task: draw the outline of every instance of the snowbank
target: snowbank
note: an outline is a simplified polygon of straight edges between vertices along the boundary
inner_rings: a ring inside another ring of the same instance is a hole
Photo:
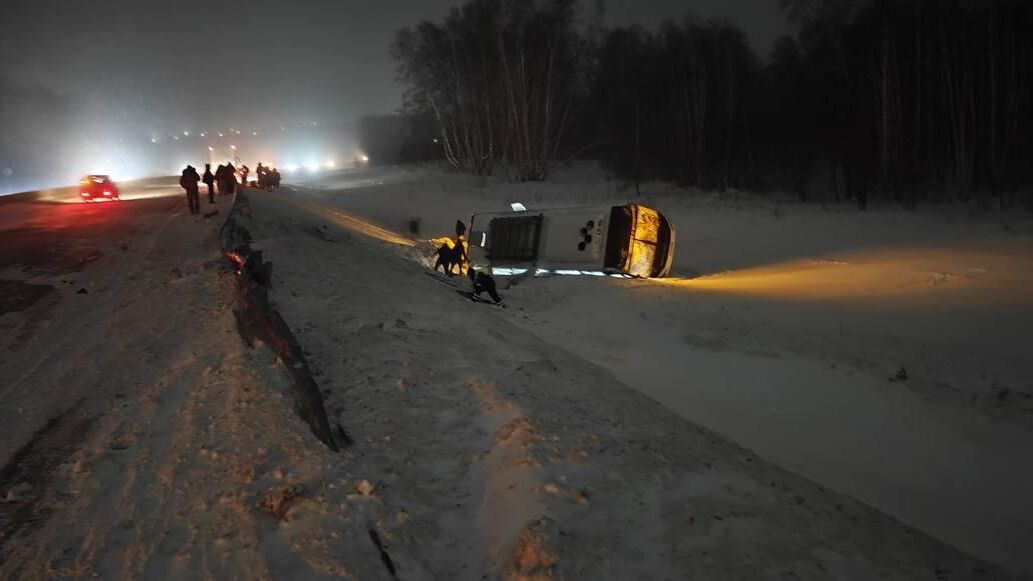
[[[220,220],[187,216],[181,196],[167,202],[146,202],[161,211],[139,215],[134,234],[102,245],[103,255],[75,272],[22,272],[28,280],[58,287],[52,296],[22,311],[3,315],[0,413],[0,578],[285,578],[350,575],[365,579],[388,578],[370,534],[369,522],[348,504],[365,505],[365,497],[349,500],[355,481],[337,456],[320,443],[294,413],[289,380],[270,349],[251,350],[241,341],[233,313],[235,280],[222,265],[216,232]],[[229,199],[221,198],[218,208],[225,218]]]
[[[496,576],[599,578],[743,577],[872,578],[996,575],[995,571],[861,504],[773,466],[713,432],[686,421],[649,398],[617,382],[610,373],[520,328],[531,316],[515,305],[506,311],[469,302],[448,285],[427,275],[410,247],[374,237],[336,209],[282,192],[252,196],[253,219],[249,227],[260,249],[281,258],[274,279],[272,299],[293,326],[322,385],[330,414],[350,429],[358,444],[343,453],[340,468],[356,476],[342,479],[333,493],[354,518],[366,519],[383,561],[402,578]],[[335,538],[329,514],[312,532],[317,539]]]
[[[1033,372],[1033,294],[1033,227],[1028,216],[970,212],[964,207],[928,207],[913,213],[886,206],[862,214],[851,208],[811,206],[738,194],[689,196],[665,186],[644,187],[641,201],[666,213],[679,229],[675,268],[683,277],[661,283],[567,278],[533,280],[503,292],[510,304],[525,310],[508,321],[611,372],[620,380],[686,418],[720,432],[774,462],[874,506],[967,551],[1023,571],[1033,571],[1028,547],[1033,545],[1033,465],[1025,459],[1033,444]],[[620,203],[635,198],[633,192],[622,193],[591,170],[579,165],[546,184],[509,184],[424,169],[378,169],[373,180],[345,173],[298,187],[291,199],[318,200],[334,212],[349,212],[400,233],[417,216],[427,237],[450,232],[455,219],[477,211],[506,209],[511,200],[533,207]]]

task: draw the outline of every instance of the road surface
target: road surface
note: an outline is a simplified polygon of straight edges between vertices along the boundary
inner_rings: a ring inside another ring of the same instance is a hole
[[[20,284],[23,279],[40,275],[72,275],[108,254],[118,251],[142,235],[146,235],[145,229],[166,218],[183,205],[180,189],[169,180],[153,180],[127,188],[122,202],[83,203],[68,191],[49,196],[47,200],[27,200],[22,196],[0,199],[0,271],[6,273],[0,297],[0,314],[25,309],[45,294],[46,286],[37,285],[27,290]]]
[[[0,499],[18,496],[11,487],[29,487],[41,494],[57,465],[79,448],[91,425],[119,404],[119,399],[136,386],[153,382],[168,357],[173,357],[183,337],[198,333],[182,315],[197,311],[194,301],[206,294],[185,293],[190,273],[218,256],[215,240],[219,213],[208,218],[187,215],[184,197],[173,179],[155,179],[124,186],[121,202],[83,203],[76,199],[74,190],[55,190],[42,195],[7,198],[0,205],[0,419]],[[32,504],[0,501],[0,543],[27,519]],[[203,208],[226,215],[230,197]]]

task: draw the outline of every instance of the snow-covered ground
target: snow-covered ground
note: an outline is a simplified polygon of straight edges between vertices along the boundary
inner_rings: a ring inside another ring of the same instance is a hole
[[[24,229],[70,231],[70,239],[38,256],[59,256],[3,269],[0,278],[57,287],[32,306],[0,315],[0,558],[0,579],[100,578],[149,579],[237,578],[264,579],[328,576],[349,572],[364,580],[382,577],[383,568],[364,519],[321,537],[311,538],[311,521],[295,517],[293,527],[279,526],[286,514],[327,502],[323,491],[341,486],[340,458],[323,447],[293,413],[287,378],[268,350],[249,351],[239,337],[233,313],[234,277],[221,263],[216,231],[229,210],[229,198],[218,200],[219,217],[188,217],[181,193],[172,199],[143,202],[156,210],[133,214],[133,202],[95,206],[4,207],[12,213],[36,217]],[[343,488],[331,507],[339,522],[353,522]],[[101,240],[74,238],[94,230],[86,221],[116,233]],[[90,257],[88,261],[62,259],[61,254]]]
[[[533,333],[530,311],[515,299],[507,310],[471,303],[444,280],[428,274],[418,247],[297,192],[250,193],[251,220],[245,223],[263,254],[274,262],[272,301],[294,329],[324,393],[331,420],[345,427],[357,444],[343,452],[339,464],[323,473],[296,474],[295,480],[333,500],[304,506],[281,526],[286,531],[312,526],[310,537],[335,554],[344,516],[367,523],[399,578],[842,578],[965,578],[994,576],[998,573],[872,509],[775,466],[622,384],[608,371]],[[346,492],[367,502],[351,502]]]
[[[456,219],[477,211],[506,209],[512,200],[539,207],[642,201],[668,214],[679,231],[674,281],[655,282],[562,278],[528,280],[504,292],[511,308],[499,316],[543,340],[609,370],[615,378],[684,417],[723,434],[773,462],[869,504],[955,546],[1018,571],[1033,572],[1033,463],[1028,460],[1033,444],[1033,334],[1033,223],[1028,216],[978,213],[960,207],[926,208],[910,213],[889,206],[861,214],[848,207],[809,206],[736,194],[687,196],[666,186],[645,187],[641,198],[619,190],[590,168],[576,167],[546,184],[512,184],[415,168],[384,168],[309,177],[284,196],[351,213],[400,234],[418,217],[424,238],[449,233]]]
[[[56,291],[0,320],[0,578],[98,577],[151,578],[682,578],[1001,578],[1009,575],[983,559],[1029,573],[1030,463],[1028,296],[1015,288],[1029,282],[1030,223],[950,209],[907,214],[889,208],[870,214],[708,195],[686,199],[663,187],[644,190],[646,202],[668,213],[679,228],[678,272],[722,275],[665,282],[556,278],[531,280],[505,290],[508,309],[472,304],[426,272],[424,249],[406,234],[409,221],[421,218],[423,237],[450,233],[457,217],[520,200],[531,206],[614,203],[623,197],[593,171],[569,171],[548,184],[509,185],[429,170],[387,168],[329,174],[275,193],[251,192],[248,227],[275,267],[272,298],[305,349],[331,415],[356,442],[337,455],[324,448],[293,412],[286,374],[268,348],[247,349],[236,332],[232,275],[220,266],[215,231],[219,219],[187,218],[181,206],[147,216],[94,254],[69,241],[74,270],[51,272],[21,268],[0,272],[0,278],[55,286]],[[904,366],[908,380],[887,381]],[[893,516],[959,549],[917,532]]]

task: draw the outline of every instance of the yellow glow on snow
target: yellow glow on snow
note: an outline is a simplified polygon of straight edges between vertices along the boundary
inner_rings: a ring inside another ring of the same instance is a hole
[[[291,198],[289,201],[313,213],[321,216],[355,233],[393,244],[408,246],[415,246],[415,241],[411,239],[338,210],[315,202],[295,198]]]
[[[801,302],[819,301],[869,303],[876,302],[885,307],[941,307],[985,304],[1033,304],[1033,246],[1002,240],[949,248],[885,249],[853,254],[834,260],[802,260],[727,272],[690,279],[653,279],[655,283],[700,292],[729,294]]]

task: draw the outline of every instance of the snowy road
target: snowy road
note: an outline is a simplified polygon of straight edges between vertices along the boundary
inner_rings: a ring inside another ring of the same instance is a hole
[[[110,247],[116,247],[137,237],[142,229],[169,215],[183,204],[182,191],[173,180],[155,179],[123,186],[122,202],[82,203],[73,188],[45,191],[30,197],[23,195],[0,198],[0,271],[18,274],[19,269],[32,273],[56,273],[77,271],[103,256]],[[0,305],[6,304],[14,299],[0,297]],[[0,306],[0,313],[9,310]]]
[[[126,453],[136,440],[152,435],[155,403],[175,388],[181,389],[204,369],[195,353],[199,341],[225,340],[205,327],[207,312],[223,300],[215,272],[217,219],[187,216],[183,196],[168,183],[154,182],[126,190],[123,202],[94,204],[67,203],[57,200],[25,202],[7,200],[0,208],[0,277],[3,287],[0,316],[0,535],[0,577],[9,578],[57,573],[99,550],[82,542],[88,534],[98,541],[106,536],[104,521],[117,513],[117,504],[106,495],[123,481],[131,458],[154,448],[140,446]],[[13,536],[49,526],[63,535],[59,548],[28,541],[12,542]],[[150,398],[151,416],[141,411],[140,400]],[[225,216],[229,198],[213,206]],[[63,510],[63,515],[51,524],[46,517]],[[74,531],[88,531],[75,540]]]
[[[661,189],[643,200],[668,214],[680,231],[675,271],[713,275],[658,283],[560,278],[523,283],[503,294],[530,317],[513,323],[612,372],[614,376],[686,418],[716,430],[782,466],[863,501],[964,550],[1020,571],[1033,572],[1033,464],[1028,460],[1033,441],[1033,343],[1029,332],[1033,319],[1033,229],[1028,219],[971,214],[962,209],[910,213],[891,208],[866,213],[730,198],[681,199]],[[294,196],[318,201],[399,232],[417,216],[427,237],[449,233],[454,220],[475,211],[503,209],[510,200],[539,206],[617,203],[622,197],[592,176],[559,177],[558,183],[513,185],[407,169],[379,170],[373,185],[361,171],[350,185],[346,173],[301,184]]]
[[[49,365],[45,361],[71,354],[76,350],[102,351],[110,337],[89,336],[104,321],[94,312],[98,301],[110,304],[150,253],[167,251],[157,245],[158,239],[183,204],[175,186],[162,180],[152,180],[126,189],[123,202],[82,204],[72,191],[54,191],[35,201],[4,200],[0,210],[0,313],[6,348],[1,353],[5,382],[0,385],[0,405],[20,407],[11,401],[16,391],[24,389],[32,374]],[[68,404],[86,394],[62,392],[59,396]],[[29,422],[19,422],[18,428],[24,429]]]

